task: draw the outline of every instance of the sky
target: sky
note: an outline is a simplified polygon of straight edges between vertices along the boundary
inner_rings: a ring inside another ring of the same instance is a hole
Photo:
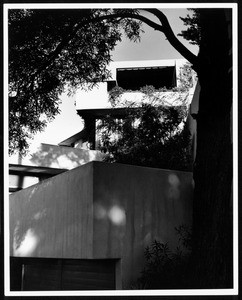
[[[125,38],[122,42],[118,44],[113,52],[113,60],[116,61],[135,60],[170,59],[174,59],[183,58],[169,43],[166,39],[163,33],[156,31],[148,25],[144,24],[143,27],[144,33],[141,34],[141,38],[140,42],[135,43]],[[184,26],[183,21],[178,17],[185,17],[189,12],[185,9],[162,9],[167,18],[176,36],[183,30],[187,28]],[[195,54],[197,54],[198,48],[197,46],[192,45],[187,41],[181,37],[177,37],[181,42]],[[150,13],[146,13],[145,16],[150,17],[151,15]],[[152,18],[153,22],[157,19]]]
[[[118,44],[112,54],[113,61],[145,60],[166,59],[178,59],[182,57],[169,43],[161,32],[156,31],[144,24],[143,29],[145,32],[141,34],[141,42],[132,42],[125,38]],[[44,132],[36,134],[33,141],[30,141],[30,151],[34,151],[38,144],[43,143],[53,144],[56,145],[67,138],[82,130],[83,126],[81,118],[77,115],[75,107],[75,96],[69,98],[66,93],[61,96],[62,103],[60,106],[61,113],[55,117],[54,121],[48,124]],[[166,15],[173,29],[175,34],[179,33],[184,28],[182,19],[180,20],[179,16],[186,16],[188,12],[186,9],[164,9],[163,11]],[[194,53],[197,54],[197,47],[191,45],[181,37],[178,38]],[[149,13],[147,13],[148,18]]]

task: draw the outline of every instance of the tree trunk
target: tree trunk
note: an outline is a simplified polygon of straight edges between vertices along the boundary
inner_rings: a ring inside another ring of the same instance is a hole
[[[199,112],[197,118],[197,147],[196,160],[194,166],[194,177],[195,185],[193,225],[193,251],[192,258],[193,274],[192,272],[193,283],[196,288],[232,288],[232,219],[231,215],[232,209],[232,146],[231,131],[232,81],[231,68],[232,64],[230,52],[232,48],[231,43],[231,37],[229,33],[228,19],[231,11],[227,11],[225,16],[225,9],[204,9],[201,13],[201,44],[199,56],[199,64],[198,75],[201,86],[201,91],[199,101]]]

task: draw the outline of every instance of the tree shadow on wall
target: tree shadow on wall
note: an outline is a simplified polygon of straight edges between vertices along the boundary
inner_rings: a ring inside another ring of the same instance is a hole
[[[30,161],[36,165],[40,166],[56,168],[62,168],[71,169],[77,167],[94,160],[98,161],[102,161],[104,155],[98,151],[81,149],[69,147],[51,145],[45,144],[41,144],[40,148],[35,153],[31,155]]]

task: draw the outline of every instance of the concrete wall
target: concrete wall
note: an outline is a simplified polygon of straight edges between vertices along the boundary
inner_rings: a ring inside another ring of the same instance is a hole
[[[178,242],[178,237],[175,232],[175,227],[184,224],[191,225],[192,217],[192,198],[193,190],[191,173],[140,167],[118,164],[110,164],[94,163],[94,222],[93,229],[94,237],[93,254],[95,258],[122,257],[123,286],[128,287],[129,283],[134,280],[139,276],[143,266],[144,257],[143,253],[146,246],[156,239],[162,242],[168,242],[172,248],[176,247]]]
[[[65,172],[59,176],[52,177],[28,188],[10,195],[10,255],[16,256],[39,257],[72,258],[92,258],[92,247],[93,225],[92,210],[93,188],[93,164],[87,164],[80,168]]]
[[[77,110],[82,109],[87,109],[94,108],[92,109],[105,108],[111,108],[111,105],[108,99],[109,95],[107,91],[107,82],[101,82],[95,87],[91,91],[79,90],[76,92],[75,97],[76,106]],[[187,61],[184,59],[170,59],[166,60],[152,60],[136,61],[138,60],[132,61],[125,61],[111,62],[108,68],[110,72],[111,76],[108,80],[112,80],[116,81],[117,69],[122,68],[128,69],[131,68],[159,67],[175,66],[176,70],[177,77],[176,79],[178,87],[180,85],[180,81],[178,77],[180,76],[180,69]],[[124,98],[127,100],[138,102],[140,101],[142,95],[139,93],[135,93],[125,93]],[[97,98],[100,101],[96,101]]]
[[[35,150],[28,155],[22,158],[17,157],[13,156],[9,158],[9,163],[32,166],[46,167],[55,168],[68,169],[72,169],[87,163],[91,161],[101,161],[105,155],[99,151],[93,150],[88,150],[76,148],[60,146],[48,144],[41,143]]]
[[[191,224],[192,212],[192,177],[190,173],[148,168],[117,164],[111,164],[100,162],[92,162],[44,181],[41,183],[10,195],[10,243],[11,255],[18,256],[71,258],[121,258],[121,269],[124,289],[131,281],[136,279],[142,269],[144,257],[143,253],[145,246],[149,245],[154,239],[164,242],[169,242],[171,247],[177,246],[177,238],[174,228],[182,224]]]
[[[9,163],[23,165],[41,167],[55,168],[62,169],[66,169],[70,170],[77,167],[85,164],[91,161],[102,161],[105,155],[99,151],[93,150],[88,150],[76,148],[68,147],[47,144],[41,143],[35,151],[22,158],[15,156],[10,157]],[[22,188],[26,188],[40,181],[37,177],[26,176],[22,176],[21,173],[18,175],[9,175],[9,185],[10,189],[15,188],[21,189]]]

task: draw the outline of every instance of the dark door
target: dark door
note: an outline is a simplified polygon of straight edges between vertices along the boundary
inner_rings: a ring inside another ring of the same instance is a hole
[[[115,270],[116,260],[111,259],[109,260],[97,260],[57,259],[23,258],[11,258],[10,281],[10,287],[12,291],[20,290],[27,291],[42,291],[65,290],[115,290]]]
[[[63,260],[62,279],[62,290],[110,290],[115,289],[115,260],[79,260],[78,263],[74,260]]]

